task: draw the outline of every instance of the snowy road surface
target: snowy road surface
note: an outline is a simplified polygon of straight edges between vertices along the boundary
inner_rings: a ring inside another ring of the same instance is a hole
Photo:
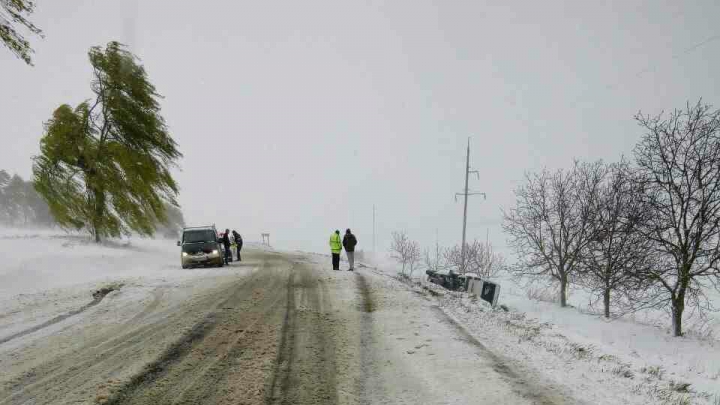
[[[491,352],[424,297],[414,293],[397,282],[369,272],[335,272],[301,254],[286,254],[249,250],[243,261],[222,269],[182,270],[162,266],[156,278],[134,278],[89,307],[90,294],[38,292],[0,302],[0,404],[478,404],[577,404],[529,369],[519,369]],[[176,256],[156,260],[174,263]]]

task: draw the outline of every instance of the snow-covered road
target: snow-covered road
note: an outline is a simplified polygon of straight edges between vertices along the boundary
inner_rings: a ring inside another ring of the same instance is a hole
[[[518,369],[487,349],[425,297],[415,293],[398,282],[368,271],[334,272],[313,256],[251,250],[241,262],[222,269],[179,270],[176,250],[166,242],[147,241],[125,246],[91,246],[75,238],[55,239],[45,237],[4,239],[3,251],[24,249],[29,239],[52,248],[17,260],[1,272],[0,287],[0,341],[0,404],[126,403],[131,404],[312,403],[339,404],[560,404],[578,403],[530,369]],[[120,288],[89,307],[92,291],[109,284]]]

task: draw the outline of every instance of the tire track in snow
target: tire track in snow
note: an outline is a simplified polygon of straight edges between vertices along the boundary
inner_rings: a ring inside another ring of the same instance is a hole
[[[0,386],[0,405],[24,403],[29,400],[35,403],[47,403],[49,397],[55,398],[70,395],[70,390],[79,391],[88,381],[92,381],[100,374],[109,376],[128,367],[144,351],[143,346],[156,341],[171,332],[189,313],[204,312],[197,320],[205,319],[209,311],[222,306],[227,297],[234,290],[256,281],[261,272],[253,271],[250,275],[220,288],[216,292],[202,296],[196,301],[190,301],[169,312],[165,312],[163,318],[136,328],[132,323],[124,323],[116,329],[111,329],[95,338],[85,342],[80,351],[71,352],[25,372],[9,381],[5,391]],[[132,321],[137,321],[137,315]],[[266,265],[263,260],[262,268]]]
[[[371,291],[366,279],[359,272],[355,272],[356,276],[357,276],[360,292],[362,299],[362,310],[367,313],[372,313],[375,309],[375,305],[373,301]]]
[[[210,396],[217,385],[220,373],[210,373],[216,369],[227,369],[244,347],[241,343],[246,336],[255,332],[254,328],[274,306],[278,300],[272,295],[262,299],[262,312],[260,316],[245,317],[244,312],[238,308],[254,300],[252,292],[262,286],[274,287],[268,284],[265,261],[260,272],[255,273],[250,279],[238,285],[225,297],[214,305],[212,310],[170,346],[156,359],[145,367],[143,371],[130,379],[104,404],[154,403],[158,401],[165,403],[199,403],[191,397],[200,396]],[[181,373],[177,371],[190,366],[193,372]],[[236,325],[231,332],[227,329],[228,323]]]
[[[337,356],[344,349],[337,343],[338,333],[337,320],[332,313],[332,304],[329,300],[328,289],[323,277],[310,267],[296,262],[288,285],[286,311],[280,338],[280,347],[265,404],[280,404],[284,405],[305,404],[339,404],[338,377],[340,373]]]
[[[286,310],[281,331],[281,339],[273,375],[265,402],[268,405],[283,401],[283,394],[287,392],[290,385],[290,375],[291,365],[295,343],[295,323],[296,317],[294,312],[295,304],[294,279],[295,273],[291,272],[289,276],[286,301]]]
[[[359,402],[364,405],[373,405],[373,399],[366,394],[371,390],[369,384],[370,376],[374,371],[370,365],[377,363],[376,355],[372,349],[374,328],[373,316],[376,306],[373,300],[371,289],[365,277],[359,272],[355,272],[359,294],[361,299],[360,308],[363,313],[360,316],[360,337],[359,341],[360,347],[360,377],[357,382],[356,387],[356,391],[360,394],[359,398]],[[374,387],[374,390],[383,389],[380,387]],[[384,397],[386,395],[383,390]]]
[[[4,338],[0,338],[0,344],[3,344],[18,338],[22,337],[53,325],[84,312],[89,309],[97,305],[111,292],[117,290],[113,288],[103,288],[95,293],[92,301],[78,309],[74,310],[62,315],[60,315],[47,321]]]

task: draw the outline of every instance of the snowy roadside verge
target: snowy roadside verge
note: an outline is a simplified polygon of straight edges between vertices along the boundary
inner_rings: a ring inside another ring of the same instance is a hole
[[[471,295],[448,291],[419,277],[411,281],[399,281],[396,266],[386,264],[378,268],[372,266],[371,270],[404,283],[408,287],[436,302],[441,309],[491,350],[509,359],[536,369],[543,373],[553,382],[565,387],[579,400],[595,404],[707,404],[716,405],[720,403],[720,363],[714,359],[720,355],[717,345],[713,342],[690,337],[679,339],[670,337],[660,328],[625,320],[605,321],[600,317],[579,312],[576,308],[560,308],[553,304],[531,300],[515,291],[502,290],[500,302],[506,309],[493,308]]]
[[[541,370],[554,381],[567,387],[578,398],[597,404],[645,404],[650,403],[673,404],[715,404],[718,398],[717,393],[696,390],[692,383],[697,380],[696,376],[669,374],[663,364],[645,364],[638,359],[628,359],[608,353],[589,342],[576,340],[552,324],[528,317],[525,313],[492,308],[468,294],[448,292],[437,298],[441,307],[447,314],[463,324],[479,339],[490,348],[506,356],[534,366]]]

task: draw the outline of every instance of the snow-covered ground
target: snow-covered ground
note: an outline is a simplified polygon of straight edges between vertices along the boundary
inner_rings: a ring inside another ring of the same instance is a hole
[[[466,294],[445,292],[438,286],[424,284],[413,287],[422,292],[432,289],[443,294],[432,299],[450,316],[459,322],[489,350],[513,361],[518,369],[525,367],[542,373],[550,384],[559,386],[578,400],[594,404],[696,403],[718,405],[720,399],[720,315],[712,314],[709,322],[702,324],[690,318],[687,323],[688,337],[676,338],[670,335],[665,314],[647,312],[609,321],[589,311],[587,294],[580,290],[571,290],[570,308],[560,308],[556,303],[535,299],[544,295],[537,287],[534,295],[507,276],[497,278],[501,288],[499,303],[510,311],[494,310]],[[150,305],[158,294],[164,294],[163,305],[173,305],[202,290],[206,291],[249,270],[239,268],[181,270],[179,264],[178,249],[173,240],[129,239],[96,245],[85,236],[52,231],[18,230],[0,229],[0,342],[5,340],[0,351],[0,361],[25,367],[21,360],[4,355],[69,326],[83,317],[76,317],[29,333],[21,339],[7,339],[83,307],[92,301],[92,293],[102,287],[123,285],[121,292],[112,292],[106,299],[111,302],[88,310],[88,315],[99,321],[103,318],[99,311],[120,310],[124,307]],[[373,263],[374,271],[392,277],[397,275],[398,265],[382,256]],[[317,254],[312,256],[322,268],[330,268],[330,256]],[[720,307],[720,298],[716,293],[713,298]],[[254,245],[254,249],[273,250]],[[691,384],[687,390],[683,389],[683,383]],[[415,273],[422,280],[422,270]]]
[[[153,291],[159,288],[174,287],[175,301],[181,301],[196,290],[207,288],[236,273],[237,269],[199,269],[184,270],[180,268],[179,249],[173,240],[135,238],[110,241],[97,245],[84,234],[69,234],[56,230],[33,230],[0,228],[0,329],[0,341],[81,308],[93,300],[93,292],[107,286],[123,286],[122,299],[132,303],[152,299]],[[50,327],[28,335],[24,342],[54,332],[54,328]],[[18,342],[9,342],[2,349],[10,348]]]
[[[356,273],[329,271],[329,261],[321,255],[263,254],[262,263],[247,257],[259,254],[250,251],[243,262],[220,269],[181,270],[175,241],[135,239],[96,245],[85,237],[47,232],[5,231],[2,235],[0,253],[10,263],[0,271],[0,370],[0,404],[30,403],[102,403],[144,371],[143,366],[176,351],[171,348],[204,330],[209,334],[187,354],[177,358],[175,370],[194,370],[190,372],[168,373],[168,380],[159,381],[157,387],[183,387],[167,394],[176,400],[217,383],[216,365],[227,364],[217,375],[235,372],[239,382],[250,376],[262,379],[271,376],[278,353],[271,352],[285,345],[284,332],[293,338],[293,383],[299,392],[312,396],[320,384],[334,383],[339,404],[378,403],[471,404],[482,398],[497,404],[576,403],[570,394],[536,370],[512,366],[472,339],[431,301],[419,296],[398,281],[363,270]],[[120,291],[111,292],[102,302],[78,314],[53,323],[55,319],[87,305],[98,288],[121,285]],[[231,344],[245,344],[252,341],[263,342],[258,348],[224,352]],[[225,316],[237,317],[215,327],[203,326]],[[230,364],[220,361],[231,352],[239,354]],[[253,387],[256,399],[267,402]],[[255,338],[244,338],[249,328]],[[285,326],[286,312],[293,320]]]
[[[609,321],[605,320],[589,307],[589,295],[582,290],[572,290],[569,303],[573,307],[559,308],[551,291],[544,295],[537,282],[528,287],[520,284],[507,275],[494,279],[502,286],[498,303],[510,310],[493,309],[466,294],[448,292],[439,287],[425,283],[424,271],[417,271],[414,275],[421,284],[417,289],[429,288],[441,293],[437,300],[445,311],[464,325],[481,341],[494,351],[544,371],[555,382],[568,388],[576,398],[599,404],[693,403],[714,405],[720,402],[720,314],[710,314],[710,320],[706,322],[690,317],[687,322],[687,337],[673,338],[667,324],[667,315],[661,312],[644,312]],[[397,275],[399,266],[385,256],[375,258],[371,265],[379,272],[392,277]],[[714,290],[709,294],[720,307],[720,298]],[[683,389],[683,383],[690,383],[689,390]],[[534,290],[534,294],[528,294],[528,290]]]

